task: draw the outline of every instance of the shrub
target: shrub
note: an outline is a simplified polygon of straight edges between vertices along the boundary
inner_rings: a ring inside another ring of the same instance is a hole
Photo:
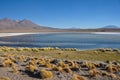
[[[40,78],[44,79],[49,78],[53,78],[53,75],[51,71],[41,70],[40,71]]]
[[[95,54],[98,54],[98,51],[94,51]]]
[[[67,51],[77,51],[77,49],[75,48],[65,48],[60,50]]]
[[[17,51],[23,51],[23,48],[16,48]]]
[[[39,60],[37,63],[37,64],[44,65],[46,64],[45,60]]]
[[[35,61],[33,60],[32,59],[29,63],[29,65],[35,65]]]
[[[21,61],[25,61],[23,60],[25,59],[23,55],[19,56],[16,58]]]
[[[55,50],[60,50],[60,48],[56,47],[55,46]]]
[[[112,73],[111,72],[108,76],[112,78],[116,78],[116,75]]]
[[[63,68],[59,66],[58,67],[55,65],[50,66],[52,67],[52,70],[62,72],[63,70]]]
[[[69,67],[70,66],[74,67],[75,65],[76,64],[72,61],[70,61],[69,63]]]
[[[103,71],[101,72],[102,76],[108,76],[108,73],[105,71]]]
[[[32,51],[35,52],[39,52],[39,49],[37,48],[32,48]]]
[[[75,71],[79,70],[79,67],[77,63],[72,66],[72,70],[76,70]]]
[[[73,80],[87,80],[84,76],[80,76],[76,74],[73,75]]]
[[[17,74],[18,72],[17,68],[14,66],[11,68],[13,69],[13,73]]]
[[[88,70],[95,69],[96,69],[95,65],[90,63],[87,63],[86,65],[88,68]]]
[[[46,66],[44,67],[51,68],[51,64],[48,62],[46,62],[45,65]]]
[[[112,51],[112,49],[108,48],[106,48],[106,51]]]
[[[25,51],[31,51],[31,48],[24,48]]]
[[[120,73],[120,66],[117,67],[117,68]]]
[[[114,47],[113,51],[119,52],[119,49],[115,48]]]
[[[111,64],[113,63],[109,60],[107,60],[106,63]]]
[[[112,65],[108,65],[108,67],[107,65],[105,69],[109,72],[113,72],[113,66]]]
[[[95,70],[97,69],[93,69],[89,71],[91,77],[97,77],[99,75],[99,71]]]
[[[15,58],[11,56],[9,59],[13,62],[15,62]]]
[[[10,78],[6,77],[2,77],[4,76],[0,77],[0,80],[12,80]]]
[[[1,57],[10,57],[12,55],[10,54],[2,54]]]
[[[100,67],[101,66],[100,63],[94,63],[92,64],[96,67]]]
[[[61,61],[58,63],[58,66],[65,67],[65,63]]]
[[[87,61],[83,62],[82,61],[81,67],[87,67],[88,63]]]
[[[15,66],[15,63],[11,61],[12,60],[5,58],[7,59],[4,59],[2,63],[3,67],[10,67]]]
[[[98,50],[98,51],[103,52],[105,52],[107,50],[103,48],[99,49]]]
[[[68,67],[62,69],[64,70],[64,71],[70,74],[72,74],[72,72],[70,68]]]
[[[34,72],[36,69],[37,71],[37,69],[36,65],[29,64],[29,66],[28,64],[25,68],[25,70],[32,72]]]

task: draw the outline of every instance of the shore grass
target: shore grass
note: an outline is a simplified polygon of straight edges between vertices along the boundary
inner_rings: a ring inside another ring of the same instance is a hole
[[[93,61],[91,60],[96,61],[108,61],[106,60],[114,61],[112,60],[120,62],[120,51],[117,49],[103,49],[87,50],[78,50],[74,48],[67,48],[61,49],[56,47],[56,48],[49,47],[41,48],[22,48],[18,47],[20,48],[6,47],[0,47],[0,54],[7,54],[22,55],[30,56],[39,57],[54,58],[59,59],[66,60],[64,59],[75,60],[89,60]]]

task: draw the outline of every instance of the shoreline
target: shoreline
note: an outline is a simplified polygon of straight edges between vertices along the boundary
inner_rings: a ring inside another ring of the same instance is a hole
[[[39,34],[37,33],[0,33],[0,37],[3,37],[14,36],[24,35],[29,34]]]
[[[120,32],[90,32],[93,34],[120,34]]]
[[[16,36],[30,34],[44,34],[57,33],[85,33],[98,34],[120,34],[120,32],[36,32],[34,33],[0,33],[0,37],[5,37],[12,36]]]

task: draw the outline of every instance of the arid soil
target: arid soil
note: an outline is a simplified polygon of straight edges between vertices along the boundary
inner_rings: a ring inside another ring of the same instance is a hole
[[[3,47],[5,48],[1,49],[0,60],[0,80],[120,80],[120,63],[117,61],[112,61],[110,60],[106,61],[102,61],[84,60],[79,60],[61,59],[49,57],[49,55],[42,55],[36,54],[39,56],[32,56],[35,54],[29,53],[30,54],[26,53],[22,54],[20,50],[20,49],[15,53],[12,51],[5,51],[5,49],[7,50],[8,48]],[[57,53],[57,55],[62,55],[61,53]],[[118,51],[117,54],[119,54]],[[22,47],[21,50],[23,49]],[[76,49],[71,49],[74,50]],[[3,51],[3,50],[4,50],[4,54]],[[13,49],[12,47],[11,49]],[[45,54],[47,54],[46,52]],[[51,52],[50,54],[52,54]],[[27,54],[29,55],[26,55]]]

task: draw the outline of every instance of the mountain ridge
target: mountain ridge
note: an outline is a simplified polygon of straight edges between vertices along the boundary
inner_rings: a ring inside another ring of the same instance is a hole
[[[4,19],[0,19],[0,32],[29,32],[33,31],[34,32],[43,31],[47,30],[45,31],[54,30],[54,28],[42,26],[38,25],[27,19],[19,20],[14,20],[7,18],[2,18]]]

